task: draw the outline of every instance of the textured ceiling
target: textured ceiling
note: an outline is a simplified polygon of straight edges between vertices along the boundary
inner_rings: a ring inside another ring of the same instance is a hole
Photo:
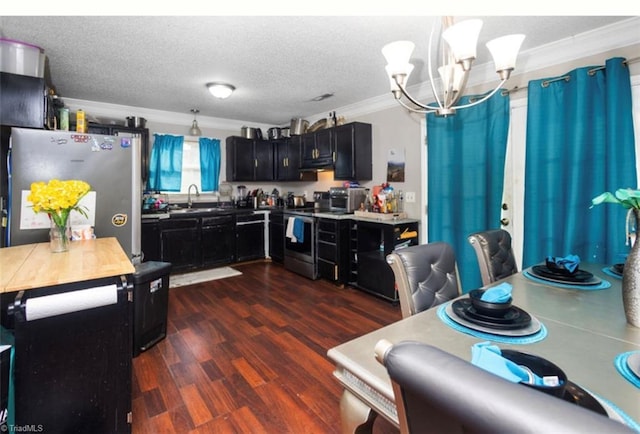
[[[429,33],[433,17],[284,16],[208,17],[139,16],[6,16],[0,18],[1,36],[42,46],[48,58],[51,81],[61,97],[117,104],[187,114],[191,108],[198,108],[204,116],[276,125],[286,124],[292,117],[304,117],[330,111],[388,93],[388,80],[384,71],[385,62],[380,50],[386,43],[401,39],[413,40],[416,44],[415,58],[426,59]],[[477,64],[491,61],[483,43],[495,37],[512,33],[525,33],[524,51],[622,20],[628,17],[580,16],[509,17],[483,17],[484,24],[479,43]],[[213,81],[228,82],[237,87],[236,92],[227,100],[214,99],[204,85]],[[417,63],[409,84],[429,81],[424,59]],[[322,94],[334,94],[331,98],[318,102],[312,100]]]

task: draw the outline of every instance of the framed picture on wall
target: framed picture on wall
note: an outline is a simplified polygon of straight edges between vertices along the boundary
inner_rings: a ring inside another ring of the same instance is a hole
[[[405,150],[392,148],[393,149],[389,149],[388,155],[387,174],[387,182],[405,182]]]

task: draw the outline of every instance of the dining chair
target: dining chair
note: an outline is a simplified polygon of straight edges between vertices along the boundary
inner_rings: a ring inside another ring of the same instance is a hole
[[[443,241],[412,246],[396,250],[386,256],[386,260],[394,273],[395,281],[403,319],[410,316],[450,300],[460,295],[460,280],[455,255],[451,246]]]
[[[374,348],[375,357],[386,369],[391,380],[401,434],[416,433],[552,433],[630,433],[635,431],[622,423],[559,398],[504,379],[440,349],[421,342],[405,341],[394,344],[386,340],[380,340]]]
[[[509,276],[518,272],[518,269],[512,247],[512,241],[509,232],[503,229],[495,229],[474,233],[468,236],[468,240],[475,252],[480,270],[483,286]]]

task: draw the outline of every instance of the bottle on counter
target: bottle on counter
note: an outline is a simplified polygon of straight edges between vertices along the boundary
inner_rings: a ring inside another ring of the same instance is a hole
[[[78,109],[76,113],[76,132],[85,133],[87,132],[87,129],[85,113],[82,109]]]

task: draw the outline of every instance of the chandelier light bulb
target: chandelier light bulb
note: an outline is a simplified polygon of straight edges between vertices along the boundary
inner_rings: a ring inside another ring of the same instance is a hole
[[[515,34],[501,37],[491,40],[485,44],[491,53],[494,61],[496,72],[501,73],[499,72],[507,70],[509,71],[515,69],[516,59],[522,43],[526,36],[522,34]]]

